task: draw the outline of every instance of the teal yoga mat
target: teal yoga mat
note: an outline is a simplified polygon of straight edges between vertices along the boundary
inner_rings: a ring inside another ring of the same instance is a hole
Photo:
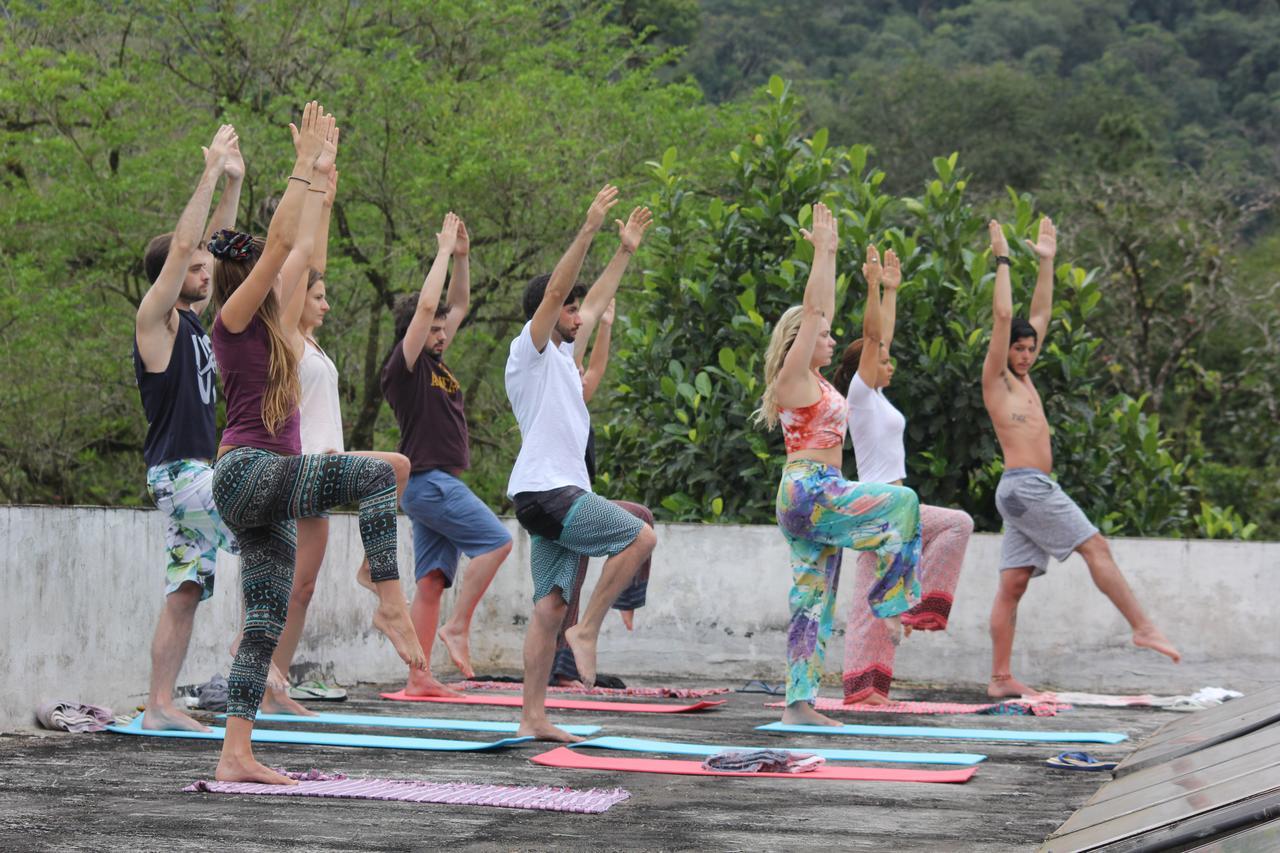
[[[1095,743],[1116,744],[1128,739],[1126,734],[1109,732],[1043,732],[1016,730],[982,729],[966,729],[942,727],[918,727],[859,725],[825,726],[787,725],[779,722],[756,727],[761,731],[838,735],[856,735],[878,737],[892,737],[985,740],[1000,741],[1060,743]]]
[[[284,714],[269,714],[259,713],[256,718],[258,722],[343,725],[435,730],[465,731],[516,734],[519,723],[512,722],[372,715],[322,713],[315,716],[303,716]],[[602,727],[597,725],[571,725],[555,724],[568,733],[580,736],[590,736],[600,731]]]
[[[974,765],[987,759],[985,755],[958,753],[896,752],[863,750],[807,748],[792,748],[769,746],[727,746],[672,742],[625,737],[607,736],[572,744],[571,748],[594,748],[667,754],[709,756],[725,750],[779,749],[786,751],[816,755],[830,760],[959,765]]]
[[[268,743],[438,751],[486,751],[499,749],[530,741],[532,737],[507,738],[489,742],[483,742],[308,731],[286,731],[254,728],[251,739],[256,743]],[[159,731],[146,730],[142,728],[143,715],[139,715],[126,726],[109,726],[106,730],[120,734],[210,740],[223,740],[226,730],[215,726],[211,732]]]

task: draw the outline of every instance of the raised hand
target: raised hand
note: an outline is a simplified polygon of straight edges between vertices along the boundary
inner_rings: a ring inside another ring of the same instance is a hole
[[[633,209],[625,225],[621,220],[615,220],[619,233],[622,249],[630,254],[634,254],[643,238],[645,232],[652,223],[652,212],[644,206]]]
[[[314,165],[315,161],[324,145],[325,135],[321,125],[324,117],[323,108],[315,101],[310,101],[304,107],[302,118],[299,127],[290,122],[289,128],[293,138],[297,158],[308,165]]]
[[[823,203],[819,202],[813,206],[812,225],[812,230],[801,229],[802,236],[813,245],[816,252],[822,251],[835,255],[838,245],[838,234],[834,216],[828,207]]]
[[[227,165],[234,149],[238,159],[238,137],[232,125],[226,124],[220,126],[208,147],[201,147],[207,168],[211,167],[223,172],[227,171]],[[243,167],[241,163],[241,177],[243,174]]]
[[[602,314],[599,322],[605,326],[610,326],[614,323],[616,304],[616,297],[615,299],[611,299],[606,309]]]
[[[457,231],[457,238],[453,253],[454,258],[461,258],[469,256],[469,234],[464,222],[459,217]]]
[[[243,158],[238,145],[238,136],[233,142],[226,160],[224,164],[224,173],[228,179],[237,181],[242,180],[245,174],[245,168]]]
[[[323,134],[323,143],[315,161],[314,168],[317,176],[326,176],[336,170],[336,161],[338,141],[340,130],[336,125],[336,118],[331,114],[325,114],[318,123],[319,127],[319,132]]]
[[[1042,259],[1053,259],[1056,254],[1056,229],[1051,219],[1045,215],[1040,221],[1038,239],[1035,243],[1027,239],[1027,245]]]
[[[452,255],[457,247],[459,226],[461,221],[453,212],[449,212],[444,219],[441,230],[436,236],[438,244],[438,250],[441,255]]]
[[[589,208],[586,219],[586,227],[594,231],[599,229],[603,223],[609,210],[616,204],[619,191],[617,187],[607,183],[597,194]]]
[[[1001,225],[997,220],[991,219],[988,223],[992,254],[997,257],[1008,257],[1008,244]]]
[[[886,290],[896,290],[901,283],[902,277],[900,261],[892,248],[885,251],[884,260],[884,267],[882,279],[882,284]]]
[[[866,259],[862,266],[862,271],[869,287],[879,287],[883,276],[883,270],[880,257],[878,251],[874,245],[868,245],[866,251]]]

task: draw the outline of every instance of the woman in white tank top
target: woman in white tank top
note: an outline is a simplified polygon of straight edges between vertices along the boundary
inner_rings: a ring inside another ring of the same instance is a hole
[[[849,410],[848,426],[855,453],[856,481],[901,484],[906,477],[904,432],[907,420],[883,394],[895,374],[890,352],[896,317],[896,294],[901,281],[901,266],[893,250],[885,251],[881,303],[881,345],[874,349],[865,348],[862,338],[847,346],[832,383],[845,394]],[[900,617],[905,630],[945,630],[973,521],[967,512],[920,504],[923,544],[919,576],[922,592],[921,601]],[[874,556],[864,553],[857,559],[856,587],[847,621],[844,675],[844,703],[888,705],[896,647],[883,621],[874,617],[866,604],[866,593],[875,581]]]
[[[286,330],[292,331],[292,342],[299,355],[299,376],[301,391],[299,403],[302,453],[345,453],[375,457],[391,463],[396,477],[398,502],[408,480],[410,463],[403,454],[368,451],[346,451],[344,445],[337,368],[317,342],[316,335],[330,309],[324,275],[327,264],[328,225],[337,183],[336,173],[327,192],[307,276],[306,288],[295,287],[295,297],[282,311],[281,321]],[[327,513],[321,516],[298,519],[295,569],[286,623],[273,656],[273,663],[286,678],[301,638],[308,609],[327,547],[329,520]],[[268,687],[260,709],[264,712],[281,712],[308,715],[314,714],[294,701],[286,691]],[[356,572],[356,581],[375,593],[366,559]]]

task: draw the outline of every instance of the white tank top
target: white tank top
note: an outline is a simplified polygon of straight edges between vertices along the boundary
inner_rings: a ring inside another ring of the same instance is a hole
[[[849,411],[848,426],[854,449],[858,482],[889,483],[906,478],[904,436],[906,419],[887,399],[880,389],[871,389],[855,372],[846,396]]]
[[[344,451],[341,412],[338,393],[338,373],[336,367],[323,351],[309,340],[305,344],[298,370],[301,389],[300,414],[301,450],[303,454],[316,454],[332,451],[340,452]]]

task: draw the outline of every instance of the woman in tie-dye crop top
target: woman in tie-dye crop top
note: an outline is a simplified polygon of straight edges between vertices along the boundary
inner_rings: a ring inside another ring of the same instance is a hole
[[[841,474],[843,436],[848,416],[844,397],[820,376],[819,370],[831,363],[834,347],[829,324],[835,310],[835,266],[838,242],[834,215],[823,203],[813,207],[813,228],[802,232],[815,251],[802,305],[791,308],[775,324],[765,359],[765,389],[757,417],[771,429],[781,422],[788,456],[777,494],[777,521],[790,547],[794,586],[789,595],[791,618],[788,636],[786,705],[781,721],[790,724],[838,724],[815,710],[826,645],[830,637],[843,547],[877,553],[877,580],[867,597],[875,616],[887,620],[896,637],[901,631],[898,615],[908,610],[920,595],[916,575],[920,552],[920,526],[917,495],[910,489],[886,484],[859,484],[844,479]],[[878,338],[878,288],[870,288],[863,337]]]

